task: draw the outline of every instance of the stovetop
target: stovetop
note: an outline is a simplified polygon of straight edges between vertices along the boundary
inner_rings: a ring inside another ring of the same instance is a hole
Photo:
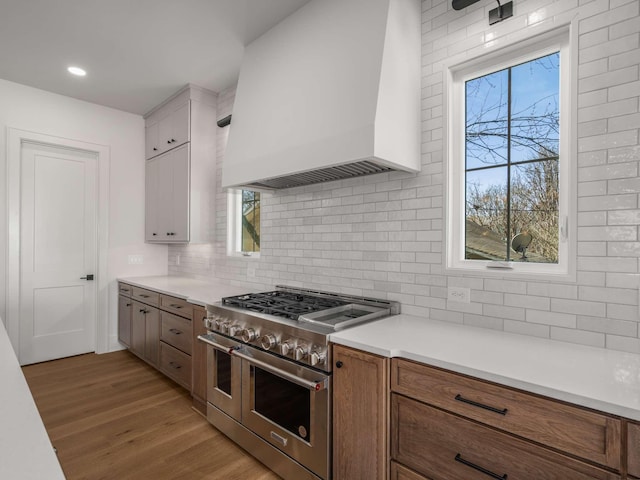
[[[294,320],[298,320],[300,316],[324,310],[343,306],[348,304],[348,302],[336,299],[287,291],[279,290],[261,293],[252,293],[222,298],[222,305],[286,318]]]
[[[328,346],[329,335],[334,331],[399,313],[399,302],[308,290],[293,287],[277,286],[278,290],[258,293],[251,293],[224,298],[218,303],[207,306],[207,317],[204,324],[210,332],[224,336],[253,347],[326,371],[331,371],[330,353]]]

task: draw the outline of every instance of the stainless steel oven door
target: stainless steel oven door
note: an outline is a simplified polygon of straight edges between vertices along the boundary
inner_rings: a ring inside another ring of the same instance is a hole
[[[241,359],[229,353],[230,349],[239,347],[240,343],[214,333],[210,333],[198,338],[207,344],[207,401],[237,421],[241,421],[241,387]]]
[[[250,347],[244,347],[233,352],[233,356],[237,356],[243,358],[242,371],[243,396],[242,401],[242,421],[244,425],[265,440],[322,478],[330,478],[330,418],[331,376]]]

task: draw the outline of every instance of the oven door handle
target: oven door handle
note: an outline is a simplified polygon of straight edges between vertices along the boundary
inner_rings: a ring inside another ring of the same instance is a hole
[[[256,359],[243,353],[238,349],[234,349],[228,353],[242,359],[266,371],[307,389],[311,391],[316,392],[326,389],[328,386],[328,377],[318,381],[311,381],[301,378],[296,375],[262,361]]]
[[[217,349],[226,353],[230,353],[230,350],[237,347],[229,347],[215,342],[204,336],[201,335],[197,337],[199,341],[201,341]]]

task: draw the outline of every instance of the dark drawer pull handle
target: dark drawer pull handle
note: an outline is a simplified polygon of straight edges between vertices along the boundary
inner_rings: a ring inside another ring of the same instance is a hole
[[[149,298],[150,296],[151,295],[143,294],[139,294],[138,296],[142,298]]]
[[[177,309],[180,309],[184,307],[181,305],[174,304],[170,304],[169,307]]]
[[[486,405],[467,399],[463,398],[460,394],[456,394],[455,400],[474,406],[480,408],[494,412],[502,415],[506,415],[508,411],[508,408],[500,409]]]
[[[144,314],[148,313],[148,311],[144,309],[140,309],[139,312]]]
[[[178,364],[172,361],[170,363],[169,361],[169,366],[170,366],[175,369],[178,370],[182,368],[181,365]]]
[[[459,452],[455,457],[455,461],[461,463],[482,473],[492,478],[499,480],[507,480],[509,475],[505,473],[501,476],[490,471],[482,467],[477,465],[462,458]]]
[[[126,306],[128,307],[132,305],[131,303],[127,303]]]
[[[179,330],[175,328],[171,328],[170,330],[169,328],[169,332],[174,333],[172,334],[178,335],[182,334],[182,331]]]

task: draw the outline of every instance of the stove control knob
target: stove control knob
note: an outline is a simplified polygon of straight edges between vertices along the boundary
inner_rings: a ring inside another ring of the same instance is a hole
[[[313,366],[320,364],[324,364],[326,361],[326,352],[319,351],[315,351],[311,353],[310,358],[310,364]]]
[[[242,331],[242,339],[243,341],[248,343],[255,340],[257,338],[257,334],[253,328],[247,328]]]
[[[228,334],[229,332],[229,327],[231,326],[230,322],[220,322],[219,330],[224,334]]]
[[[204,325],[206,329],[210,330],[214,328],[214,319],[211,317],[206,317],[204,321]]]
[[[260,340],[261,347],[265,350],[269,350],[276,346],[277,344],[277,340],[274,335],[270,334],[266,334],[261,337]]]
[[[302,360],[307,357],[308,353],[307,347],[303,346],[297,346],[294,350],[294,358],[299,361]]]
[[[229,325],[228,328],[228,335],[234,337],[232,336],[237,336],[241,331],[242,330],[240,326],[238,325]]]
[[[213,325],[214,328],[219,331],[222,331],[224,323],[224,319],[222,317],[218,316],[214,316]]]
[[[293,350],[295,346],[295,342],[292,340],[288,340],[280,344],[279,349],[280,347],[280,354],[284,356],[287,356]]]

